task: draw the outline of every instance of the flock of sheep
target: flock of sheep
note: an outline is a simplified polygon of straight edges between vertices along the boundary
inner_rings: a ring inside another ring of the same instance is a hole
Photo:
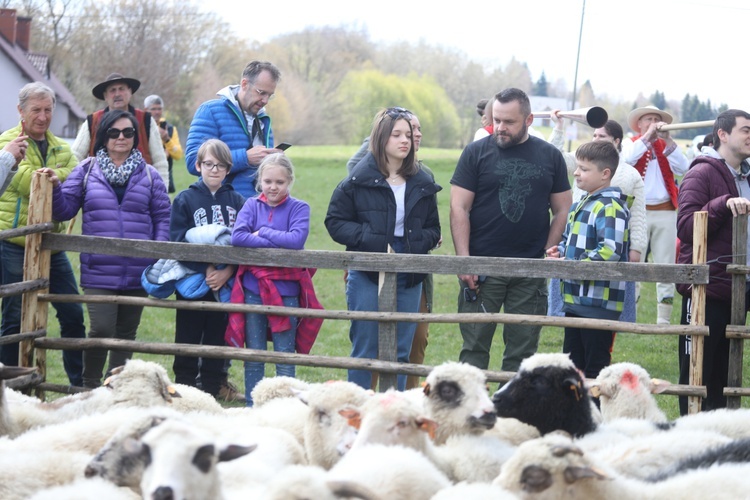
[[[132,359],[101,388],[45,403],[6,387],[4,381],[24,373],[26,369],[0,366],[0,499],[149,499],[154,500],[251,499],[393,499],[418,500],[548,498],[583,499],[750,498],[750,412],[746,410],[717,410],[668,421],[651,395],[664,387],[637,365],[623,362],[604,369],[593,384],[585,381],[565,354],[538,354],[524,361],[517,375],[490,398],[484,373],[461,363],[446,363],[432,369],[422,390],[370,392],[344,380],[313,384],[285,377],[264,379],[254,390],[255,408],[225,408],[197,389],[171,383],[164,368],[154,363]],[[599,398],[599,407],[593,404],[592,394]]]

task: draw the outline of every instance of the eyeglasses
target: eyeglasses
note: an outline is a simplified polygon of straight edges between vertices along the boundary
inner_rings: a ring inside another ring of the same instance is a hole
[[[220,163],[213,163],[208,161],[204,161],[200,163],[202,167],[210,171],[216,170],[221,171],[225,171],[229,168],[226,164]]]
[[[106,134],[109,139],[118,139],[121,134],[126,138],[133,138],[135,135],[135,130],[132,126],[121,130],[113,127],[107,130]]]
[[[266,91],[260,90],[253,86],[253,90],[257,93],[260,98],[263,99],[265,98],[270,101],[274,99],[276,95],[275,93],[270,93]]]
[[[391,107],[386,110],[386,114],[390,117],[395,119],[400,118],[406,118],[411,119],[413,113],[407,109],[402,107]]]

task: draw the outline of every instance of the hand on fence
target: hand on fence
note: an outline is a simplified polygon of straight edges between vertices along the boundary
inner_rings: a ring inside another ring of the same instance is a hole
[[[58,187],[56,186],[60,185],[60,181],[55,172],[54,169],[47,167],[43,167],[45,168],[38,169],[37,172],[46,175],[53,184],[53,186]]]
[[[732,212],[734,217],[741,215],[750,213],[750,200],[742,197],[737,197],[728,199],[726,205]]]

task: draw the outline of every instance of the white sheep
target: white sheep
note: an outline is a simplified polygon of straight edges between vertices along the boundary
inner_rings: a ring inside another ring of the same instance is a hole
[[[325,470],[316,466],[294,465],[286,467],[283,471],[272,478],[267,484],[264,492],[260,492],[256,498],[260,500],[339,500],[343,498],[351,499],[374,500],[381,499],[379,495],[364,486],[351,481],[331,480]]]
[[[18,435],[21,431],[9,411],[8,394],[16,391],[6,390],[5,380],[7,380],[32,373],[36,370],[32,368],[10,366],[6,366],[0,362],[0,437],[5,436],[13,436]]]
[[[400,446],[388,446],[376,444],[371,444],[350,450],[327,474],[330,480],[349,481],[362,485],[375,492],[383,499],[394,500],[428,500],[440,490],[450,485],[448,478],[423,454],[413,449]]]
[[[599,397],[601,412],[604,422],[610,421],[618,418],[638,418],[658,422],[667,422],[666,414],[660,410],[656,401],[652,395],[663,392],[668,386],[667,382],[657,379],[652,379],[644,368],[635,363],[616,363],[602,369],[594,382],[589,385],[589,389],[594,397]]]
[[[488,394],[486,377],[482,371],[475,367],[465,363],[447,362],[433,368],[426,378],[424,389],[426,416],[437,422],[438,426],[435,435],[435,444],[443,444],[451,435],[462,434],[480,434],[493,427],[497,417],[495,408]]]
[[[216,400],[213,396],[195,387],[182,384],[173,384],[173,386],[180,397],[172,400],[171,407],[177,411],[185,413],[194,412],[223,413],[224,409]]]
[[[734,439],[750,438],[750,409],[743,408],[739,409],[728,409],[724,408],[687,415],[681,417],[674,421],[674,428],[682,430],[696,429],[709,430],[719,433]]]
[[[433,496],[431,500],[518,500],[518,496],[505,490],[499,486],[487,483],[474,482],[474,483],[464,481],[443,489]]]
[[[241,418],[250,425],[276,428],[288,432],[296,438],[300,446],[304,448],[304,426],[310,409],[303,402],[296,398],[275,398],[265,402],[262,406],[226,408],[223,412],[229,416],[236,416]]]
[[[724,465],[677,475],[661,482],[651,483],[623,477],[578,448],[569,437],[553,433],[541,438],[523,443],[514,456],[505,463],[500,474],[493,483],[524,498],[533,499],[575,499],[588,500],[593,498],[654,500],[669,498],[694,498],[733,499],[746,497],[750,484],[750,465]]]
[[[225,498],[216,466],[218,462],[234,460],[251,452],[252,447],[230,445],[223,447],[218,447],[209,435],[184,422],[174,419],[170,419],[148,431],[140,440],[139,449],[133,454],[140,457],[144,465],[140,486],[144,498],[213,499]]]
[[[307,416],[304,423],[304,444],[307,457],[310,464],[319,466],[327,470],[331,468],[341,458],[343,450],[339,449],[339,444],[350,431],[347,419],[340,414],[341,410],[361,407],[374,393],[370,392],[353,383],[345,381],[331,381],[320,384],[311,384],[308,389],[297,393],[297,397],[308,406]]]
[[[432,451],[433,460],[452,482],[478,482],[489,483],[500,473],[502,466],[516,451],[516,446],[490,435],[459,434],[452,436],[442,445],[434,447]]]
[[[260,380],[252,390],[251,393],[254,407],[261,407],[267,402],[277,398],[295,398],[297,392],[310,389],[310,384],[294,377],[282,376],[266,377]]]
[[[729,443],[730,438],[711,431],[692,430],[688,431],[673,430],[659,432],[641,437],[626,439],[619,441],[610,441],[608,446],[597,445],[595,450],[588,450],[585,444],[592,443],[592,439],[585,439],[587,443],[575,442],[581,449],[599,463],[605,463],[622,475],[635,478],[646,479],[656,474],[667,465],[676,463],[685,458],[702,452],[713,447]]]
[[[49,403],[40,401],[14,400],[8,407],[10,417],[19,432],[56,423],[67,422],[86,415],[98,414],[122,407],[137,407],[146,408],[169,405],[176,394],[164,368],[156,363],[135,359],[129,361],[122,367],[118,367],[108,379],[106,385],[88,392],[67,396]]]
[[[141,496],[128,488],[119,487],[103,479],[94,478],[90,479],[79,479],[72,483],[65,485],[42,490],[33,495],[29,500],[140,500]]]
[[[514,418],[498,418],[493,428],[486,431],[485,436],[491,436],[511,445],[517,446],[526,441],[540,437],[541,435],[538,429],[533,426],[520,421]]]
[[[87,415],[80,418],[47,426],[36,428],[26,432],[13,439],[0,439],[0,454],[6,455],[26,450],[70,452],[74,451],[95,455],[123,425],[128,425],[141,419],[156,417],[177,417],[181,415],[166,407],[156,407],[154,408],[118,408],[103,414]]]
[[[84,477],[84,469],[91,456],[83,453],[52,451],[25,451],[17,450],[12,453],[0,453],[0,497],[4,500],[25,500],[37,492],[52,487],[67,484]]]
[[[513,454],[515,448],[506,442],[491,436],[475,434],[456,434],[448,438],[446,442],[438,446],[434,445],[431,438],[435,433],[437,424],[425,415],[425,411],[408,396],[401,392],[390,390],[384,393],[372,396],[358,409],[350,409],[342,411],[358,429],[351,445],[351,450],[375,444],[404,446],[417,450],[428,458],[452,481],[491,481],[499,472],[503,462]]]

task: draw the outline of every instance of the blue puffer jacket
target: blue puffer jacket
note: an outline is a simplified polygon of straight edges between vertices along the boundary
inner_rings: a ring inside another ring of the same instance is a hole
[[[95,158],[91,157],[81,162],[64,182],[53,190],[53,217],[57,220],[69,220],[83,208],[82,234],[92,236],[124,238],[163,241],[169,241],[170,201],[164,184],[156,169],[142,161],[132,174],[120,204],[114,190],[104,176]],[[85,288],[116,290],[141,289],[141,275],[147,266],[154,263],[156,259],[124,257],[109,255],[81,253],[81,286]]]
[[[250,134],[244,114],[240,108],[235,96],[238,85],[233,85],[220,90],[217,94],[219,98],[205,102],[197,109],[191,123],[186,144],[186,165],[191,174],[200,176],[195,167],[198,150],[205,141],[212,138],[217,138],[225,142],[231,151],[233,164],[230,174],[227,178],[227,182],[231,182],[235,190],[247,198],[256,195],[255,180],[258,165],[251,165],[248,161],[246,151],[252,147]],[[265,108],[259,112],[258,117],[263,124],[264,135],[263,140],[266,148],[274,148],[274,139],[271,127],[271,119],[265,112]]]

